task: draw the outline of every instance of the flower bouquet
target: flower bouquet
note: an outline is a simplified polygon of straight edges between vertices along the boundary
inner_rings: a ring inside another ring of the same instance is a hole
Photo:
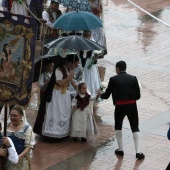
[[[100,87],[101,92],[105,92],[105,90],[107,87],[107,83],[105,82],[101,82]]]
[[[105,82],[101,82],[100,87],[100,92],[103,93],[104,93],[107,86],[107,83]],[[97,102],[102,102],[103,100],[99,97],[97,100]]]

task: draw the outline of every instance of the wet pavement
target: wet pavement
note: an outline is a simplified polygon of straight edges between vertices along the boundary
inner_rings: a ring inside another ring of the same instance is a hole
[[[153,19],[141,11],[125,0],[103,0],[104,7],[105,29],[107,41],[108,54],[105,58],[100,60],[98,64],[106,67],[105,82],[108,82],[110,77],[115,75],[115,63],[120,60],[126,61],[127,65],[127,72],[137,76],[141,84],[141,98],[138,102],[139,117],[140,123],[140,146],[141,150],[147,157],[142,161],[136,161],[135,156],[135,152],[133,140],[128,121],[127,119],[124,120],[123,131],[123,139],[125,156],[122,158],[115,156],[114,151],[118,147],[115,140],[114,127],[114,107],[111,98],[95,105],[95,111],[94,116],[97,122],[99,131],[99,135],[92,138],[88,139],[87,143],[78,142],[74,143],[69,139],[54,143],[50,143],[43,141],[37,136],[37,143],[33,152],[32,165],[32,170],[120,170],[164,170],[170,161],[170,143],[166,136],[167,131],[170,120],[170,50],[169,46],[170,42],[170,28]],[[136,0],[132,1],[168,24],[170,24],[170,0],[163,0],[141,1]],[[33,125],[36,117],[38,105],[37,88],[36,83],[33,83],[32,98],[28,109],[26,110],[28,121]]]

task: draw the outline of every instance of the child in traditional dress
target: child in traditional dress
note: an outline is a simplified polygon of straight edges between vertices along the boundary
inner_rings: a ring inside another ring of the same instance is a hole
[[[72,106],[73,110],[71,128],[71,132],[70,136],[73,137],[73,141],[77,141],[80,137],[82,142],[86,142],[88,136],[94,136],[96,133],[97,135],[97,128],[96,123],[92,114],[92,110],[89,105],[89,101],[93,101],[97,100],[100,95],[100,91],[97,91],[97,95],[93,97],[90,97],[92,96],[88,94],[87,89],[87,85],[84,83],[80,83],[78,86],[78,94],[73,98],[72,102]]]

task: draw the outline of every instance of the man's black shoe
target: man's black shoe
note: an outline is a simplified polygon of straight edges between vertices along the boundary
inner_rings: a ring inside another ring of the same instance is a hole
[[[119,150],[118,148],[116,151],[115,149],[115,154],[119,156],[124,156],[124,152]]]
[[[136,157],[139,161],[140,160],[145,158],[145,155],[142,153],[136,153]]]

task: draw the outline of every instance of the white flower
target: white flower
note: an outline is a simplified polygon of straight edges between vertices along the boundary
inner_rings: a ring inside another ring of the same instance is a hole
[[[96,54],[101,54],[103,52],[100,50],[94,50],[93,53]]]
[[[105,82],[101,82],[100,87],[100,89],[103,93],[107,87],[107,83]]]

